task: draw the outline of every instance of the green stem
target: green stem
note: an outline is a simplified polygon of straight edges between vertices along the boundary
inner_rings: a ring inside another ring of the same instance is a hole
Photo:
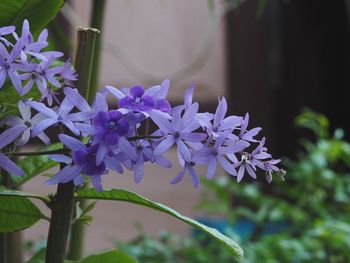
[[[47,245],[46,256],[46,263],[63,263],[65,256],[66,246],[70,228],[74,205],[74,196],[75,186],[72,180],[68,183],[62,184],[58,184],[57,193],[52,202],[52,212]],[[86,98],[88,96],[93,60],[94,48],[96,36],[99,32],[97,29],[87,28],[78,28],[75,66],[78,76],[78,80],[76,84],[80,94]]]
[[[101,51],[102,50],[101,45],[102,36],[103,32],[104,12],[107,0],[94,0],[93,2],[93,6],[91,10],[90,21],[90,27],[96,28],[100,30],[102,32],[96,38],[95,48],[94,55],[94,60],[93,69],[91,77],[91,83],[89,93],[87,98],[89,103],[92,103],[98,88],[100,71]]]
[[[0,233],[0,263],[6,263],[7,261],[7,257],[6,238],[6,234],[4,233]],[[6,176],[5,178],[4,174],[0,168],[0,185],[5,186],[6,184]]]
[[[84,241],[85,225],[80,222],[76,222],[72,227],[69,248],[68,259],[73,260],[77,260],[81,258],[83,254],[84,250]],[[92,70],[91,75],[91,80],[89,89],[88,93],[85,97],[90,104],[92,103],[95,97],[98,87],[100,67],[101,43],[102,34],[98,34],[96,38],[94,53]],[[106,2],[105,0],[94,0],[93,3],[90,19],[91,18],[90,26],[98,29],[102,32],[104,13],[105,6]],[[81,209],[83,209],[88,205],[84,199],[80,204]],[[85,183],[83,187],[87,187]]]

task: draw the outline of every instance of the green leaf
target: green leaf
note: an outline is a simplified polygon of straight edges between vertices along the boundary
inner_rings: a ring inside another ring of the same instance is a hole
[[[18,101],[22,99],[32,99],[30,98],[37,100],[41,97],[39,90],[35,87],[27,94],[24,96],[19,95],[18,93],[8,80],[0,90],[0,119],[2,119],[7,116],[10,115],[18,115],[19,112],[18,107]]]
[[[41,249],[28,261],[25,263],[44,263],[45,261],[46,250],[47,249],[43,248]]]
[[[100,262],[107,263],[136,263],[136,260],[135,260],[130,256],[124,252],[118,251],[108,251],[110,252],[105,252],[100,254],[94,255],[92,255],[82,260],[77,262],[82,263],[102,263]]]
[[[24,229],[29,227],[35,224],[38,220],[43,219],[47,219],[45,215],[43,215],[39,209],[28,199],[24,197],[14,196],[0,196],[0,233],[12,232]]]
[[[26,197],[31,198],[38,199],[42,201],[46,204],[50,203],[50,199],[48,197],[32,193],[29,193],[16,190],[9,189],[0,186],[0,198],[3,196],[8,196],[13,197],[11,196],[18,197]]]
[[[64,3],[64,0],[0,0],[0,26],[16,25],[17,30],[20,30],[24,19],[28,19],[30,23],[30,26],[32,33],[36,33],[44,28],[50,21],[54,19],[57,14]]]
[[[48,158],[47,156],[42,155],[40,156],[28,156],[24,158],[18,162],[19,166],[23,169],[24,173],[25,173],[24,176],[11,176],[11,179],[14,184],[14,187],[18,187],[27,181],[45,171],[53,167],[58,165],[58,163]],[[62,147],[62,144],[58,143],[59,144],[55,144],[48,146],[50,147],[45,147],[39,150],[40,151],[47,150],[51,150],[58,149]]]
[[[115,189],[98,192],[94,189],[83,189],[78,192],[76,196],[79,199],[111,200],[128,202],[140,205],[154,209],[163,212],[181,220],[186,223],[193,226],[198,229],[208,234],[219,241],[231,251],[235,255],[240,258],[243,256],[243,251],[241,247],[234,241],[221,233],[217,230],[209,227],[190,218],[182,215],[176,211],[160,203],[154,202],[142,196],[132,192],[122,189]]]

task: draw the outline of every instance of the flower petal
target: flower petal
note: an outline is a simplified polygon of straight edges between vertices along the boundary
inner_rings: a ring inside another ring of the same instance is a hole
[[[9,174],[19,176],[23,176],[24,174],[23,170],[19,167],[6,156],[4,154],[0,153],[0,168],[1,168],[8,172]]]
[[[12,142],[20,136],[27,128],[25,125],[16,125],[6,130],[2,133],[0,135],[0,149],[4,147]]]

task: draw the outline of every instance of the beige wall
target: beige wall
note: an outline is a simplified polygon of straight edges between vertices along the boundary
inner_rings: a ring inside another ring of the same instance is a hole
[[[198,88],[196,95],[197,99],[209,100],[225,94],[224,27],[223,22],[219,23],[213,21],[206,0],[179,0],[175,1],[165,0],[149,0],[145,1],[127,0],[110,0],[107,4],[103,37],[105,42],[102,59],[102,74],[101,79],[102,85],[111,84],[118,87],[136,84],[142,84],[146,86],[154,84],[165,78],[169,78],[174,82],[170,95],[173,100],[181,100],[184,89],[191,83],[195,83]],[[84,0],[70,0],[82,22],[88,25],[90,9],[90,1]],[[174,74],[195,61],[199,62],[194,67],[179,74]]]

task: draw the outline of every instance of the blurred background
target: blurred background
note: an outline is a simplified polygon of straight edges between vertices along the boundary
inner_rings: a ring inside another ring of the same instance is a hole
[[[170,100],[173,106],[182,102],[184,90],[191,84],[196,84],[195,99],[200,102],[202,111],[214,111],[219,96],[227,96],[231,114],[242,115],[249,111],[252,125],[262,127],[270,151],[276,156],[283,157],[287,175],[284,183],[278,178],[270,186],[262,179],[255,183],[247,178],[240,186],[222,171],[218,172],[215,182],[204,183],[199,190],[194,190],[187,179],[174,187],[167,184],[180,168],[176,166],[170,171],[148,165],[142,184],[135,185],[131,174],[120,175],[114,174],[105,178],[104,185],[130,189],[176,209],[184,214],[198,218],[240,241],[246,253],[245,262],[350,262],[350,228],[349,211],[350,192],[349,171],[350,159],[348,107],[350,72],[349,56],[350,0],[320,0],[224,0],[218,1],[190,0],[150,0],[146,1],[124,0],[113,1],[103,0],[68,0],[58,16],[49,26],[51,37],[57,41],[60,50],[73,54],[75,31],[78,26],[95,26],[101,30],[100,46],[101,50],[98,86],[110,85],[120,88],[139,84],[146,87],[156,85],[166,78],[171,80]],[[233,262],[226,251],[194,232],[185,225],[159,213],[127,204],[100,202],[93,212],[94,220],[88,227],[85,240],[86,253],[116,247],[126,250],[143,262]],[[42,222],[23,232],[30,250],[44,240],[49,224]],[[37,177],[24,186],[24,190],[32,192],[48,191],[43,184],[45,178]],[[169,151],[169,158],[176,158],[176,152]],[[48,190],[54,193],[55,187]]]

